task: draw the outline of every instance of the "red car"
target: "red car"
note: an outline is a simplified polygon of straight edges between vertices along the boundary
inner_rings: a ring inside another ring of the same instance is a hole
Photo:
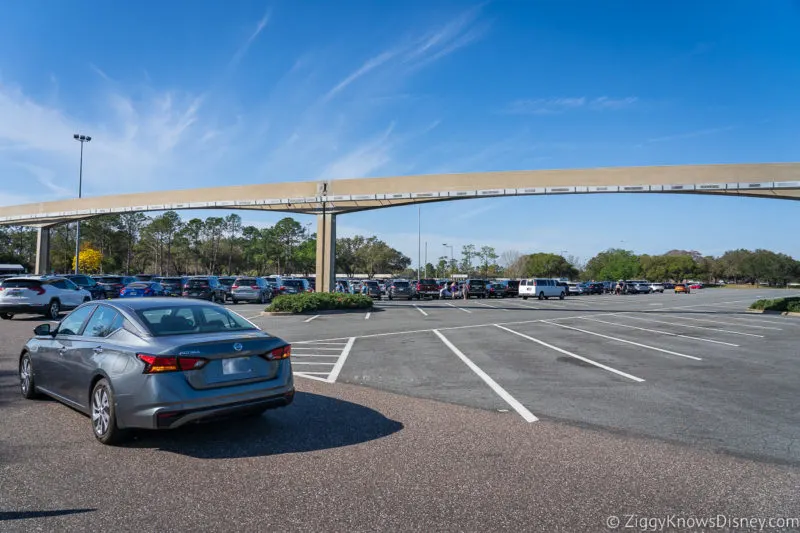
[[[704,286],[700,283],[696,283],[689,285],[689,287],[692,290],[702,289],[703,287]]]

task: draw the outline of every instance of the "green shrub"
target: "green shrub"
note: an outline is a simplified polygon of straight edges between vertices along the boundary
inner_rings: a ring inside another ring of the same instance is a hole
[[[791,298],[765,299],[759,300],[750,305],[751,309],[759,310],[783,312],[789,311],[794,312],[800,312],[800,297],[789,297]]]
[[[302,293],[294,295],[283,295],[275,297],[266,310],[270,312],[279,312],[302,313],[329,310],[354,309],[370,309],[373,305],[373,301],[369,296],[337,293]]]

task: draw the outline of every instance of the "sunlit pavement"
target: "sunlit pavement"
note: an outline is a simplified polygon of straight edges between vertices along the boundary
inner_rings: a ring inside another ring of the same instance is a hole
[[[193,427],[170,433],[138,432],[129,447],[111,448],[96,444],[87,418],[53,401],[23,401],[16,390],[16,356],[38,319],[0,323],[0,530],[209,530],[537,530],[604,531],[609,515],[666,516],[800,516],[797,492],[800,476],[798,369],[800,321],[787,317],[745,314],[747,303],[771,292],[715,290],[689,295],[589,296],[558,301],[500,300],[381,302],[370,313],[285,317],[260,316],[261,306],[231,306],[262,327],[293,342],[293,362],[300,392],[293,406],[265,414],[259,419]]]

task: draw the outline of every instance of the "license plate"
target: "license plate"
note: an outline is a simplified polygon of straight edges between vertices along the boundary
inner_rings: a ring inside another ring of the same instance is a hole
[[[222,360],[222,370],[224,375],[248,373],[252,371],[252,367],[250,357],[243,357],[241,358],[231,358]]]
[[[22,291],[20,290],[9,290],[7,294],[10,296],[20,296],[22,293]]]

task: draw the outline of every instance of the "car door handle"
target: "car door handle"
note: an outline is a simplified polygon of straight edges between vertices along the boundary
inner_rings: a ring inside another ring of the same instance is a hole
[[[103,352],[103,350],[102,346],[97,346],[93,348],[93,352],[98,354]]]

